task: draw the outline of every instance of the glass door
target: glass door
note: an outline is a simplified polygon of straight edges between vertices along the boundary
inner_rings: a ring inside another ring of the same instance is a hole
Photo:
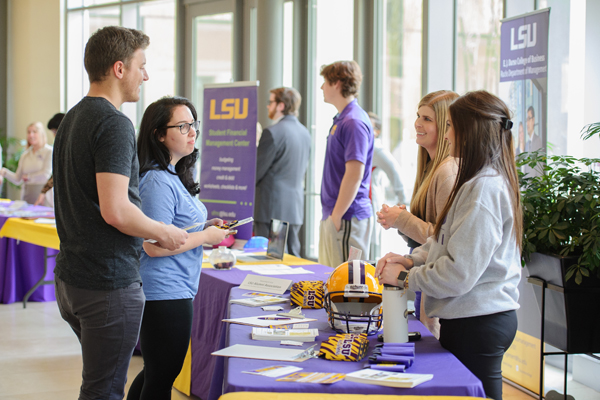
[[[186,73],[185,95],[193,102],[201,117],[203,108],[203,90],[205,84],[231,82],[233,77],[233,47],[234,1],[220,1],[209,3],[193,4],[186,7],[186,47],[185,51]]]

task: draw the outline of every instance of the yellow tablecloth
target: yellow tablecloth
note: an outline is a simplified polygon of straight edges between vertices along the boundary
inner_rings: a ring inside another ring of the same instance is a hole
[[[483,399],[474,397],[440,396],[404,396],[382,395],[368,395],[346,394],[303,393],[287,393],[265,392],[237,392],[233,393],[227,393],[219,397],[219,400],[307,400],[390,400],[394,399],[411,400],[448,400],[471,399]]]
[[[36,223],[32,220],[27,220],[19,218],[8,218],[0,231],[0,237],[5,237],[19,240],[41,246],[58,250],[60,249],[60,243],[56,228],[56,226],[49,224],[44,224]]]

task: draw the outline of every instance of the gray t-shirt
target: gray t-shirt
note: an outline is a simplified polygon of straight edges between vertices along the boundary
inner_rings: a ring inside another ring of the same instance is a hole
[[[54,145],[53,164],[56,220],[61,252],[57,255],[55,273],[61,280],[74,287],[93,290],[111,290],[126,287],[135,282],[141,282],[139,270],[142,239],[124,234],[104,221],[100,211],[96,177],[97,173],[115,173],[129,177],[128,199],[139,208],[141,204],[138,188],[139,169],[134,128],[130,120],[107,100],[99,97],[85,97],[67,113],[58,130]]]

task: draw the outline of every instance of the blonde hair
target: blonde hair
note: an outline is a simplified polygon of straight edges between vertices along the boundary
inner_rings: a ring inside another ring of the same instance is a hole
[[[425,220],[427,193],[435,172],[439,166],[445,161],[449,154],[449,147],[448,143],[444,138],[449,106],[459,95],[453,91],[443,90],[430,93],[423,97],[419,103],[418,108],[425,106],[432,108],[435,113],[436,122],[438,134],[435,157],[433,161],[424,147],[420,146],[418,154],[417,167],[417,174],[410,206],[411,213],[421,219]]]
[[[27,130],[31,127],[33,126],[38,134],[39,137],[42,142],[43,143],[41,147],[44,147],[47,143],[47,134],[42,123],[40,122],[36,122],[32,123],[27,126]],[[30,148],[30,144],[28,140],[27,143],[26,148]]]

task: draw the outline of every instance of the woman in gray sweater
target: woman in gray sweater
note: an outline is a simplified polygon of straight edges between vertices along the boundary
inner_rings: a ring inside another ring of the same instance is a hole
[[[523,227],[517,172],[514,160],[514,152],[509,109],[502,100],[484,90],[461,95],[450,107],[446,137],[450,146],[450,154],[458,159],[459,167],[456,181],[446,205],[440,215],[433,234],[423,246],[416,248],[412,254],[405,256],[389,253],[378,262],[376,272],[380,282],[408,287],[412,290],[419,290],[428,296],[424,311],[428,316],[440,318],[440,342],[470,369],[482,382],[487,396],[496,399],[502,399],[502,382],[501,367],[502,357],[513,341],[517,329],[518,285],[521,271],[520,252]]]

